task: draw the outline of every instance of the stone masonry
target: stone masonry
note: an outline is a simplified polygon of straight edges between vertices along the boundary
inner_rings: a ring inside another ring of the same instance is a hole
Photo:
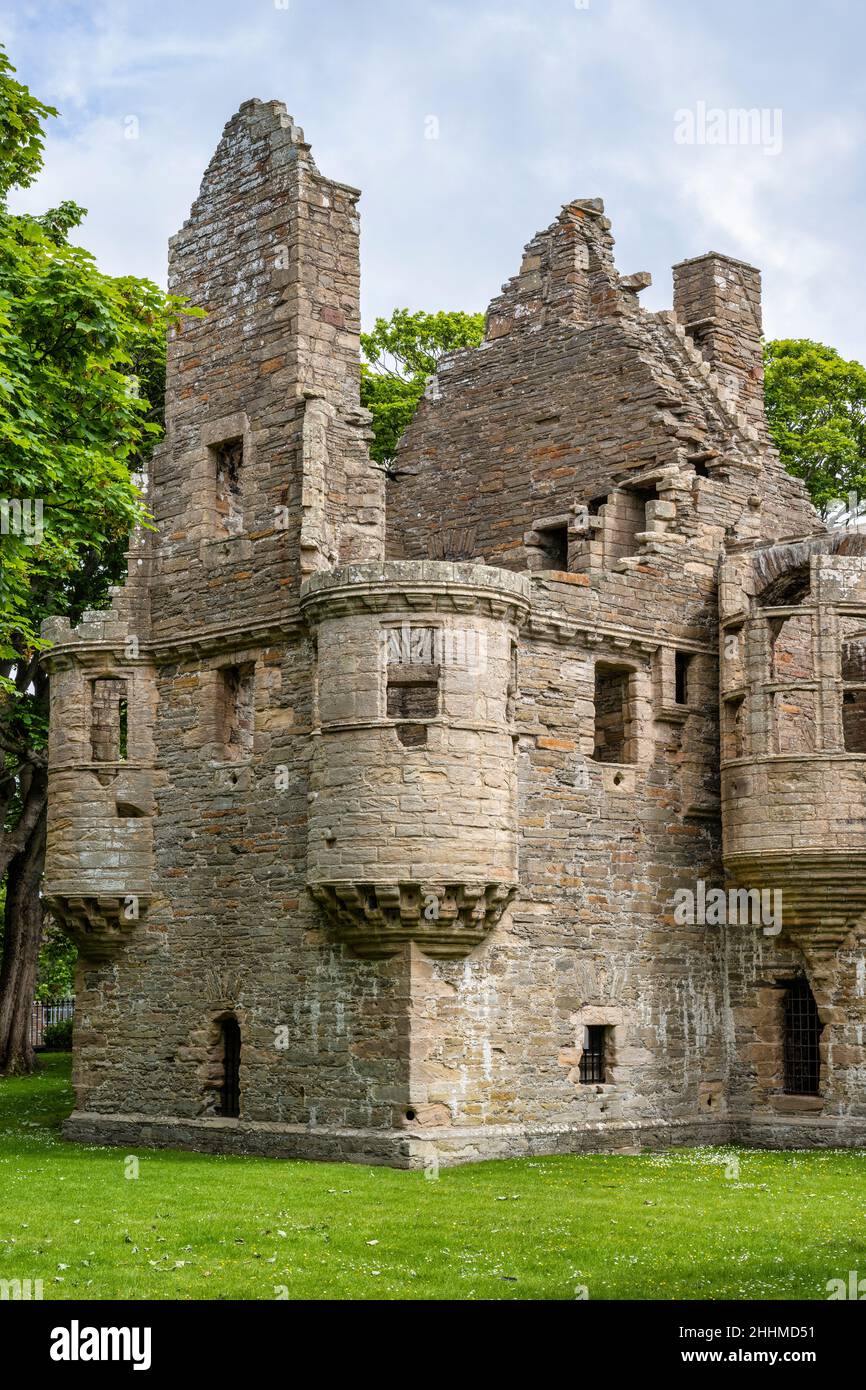
[[[618,273],[602,202],[577,199],[527,245],[520,269],[489,307],[485,343],[446,358],[403,437],[392,482],[369,460],[369,418],[359,405],[359,193],[319,174],[303,134],[279,102],[249,101],[227,125],[188,220],[170,245],[170,287],[207,312],[186,322],[169,343],[166,438],[153,458],[148,493],[156,528],[133,538],[127,584],[76,628],[51,622],[50,824],[45,896],[79,947],[75,1040],[75,1109],[64,1132],[80,1141],[415,1165],[503,1156],[736,1140],[759,1145],[858,1145],[866,1140],[866,546],[856,531],[827,531],[770,446],[762,407],[760,272],[716,252],[674,266],[673,312],[647,314],[638,302],[649,275]],[[676,903],[722,890],[727,904],[781,892],[780,922],[682,915]]]

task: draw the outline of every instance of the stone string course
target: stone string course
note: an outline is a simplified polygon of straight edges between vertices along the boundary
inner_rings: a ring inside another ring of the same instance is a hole
[[[393,483],[369,461],[369,418],[359,405],[359,193],[319,174],[302,132],[280,103],[251,101],[229,123],[170,256],[170,287],[206,309],[169,343],[166,438],[151,463],[150,498],[157,529],[133,538],[128,579],[106,611],[49,625],[52,700],[47,898],[80,947],[75,1036],[76,1109],[65,1130],[78,1140],[422,1166],[520,1154],[613,1150],[730,1140],[769,1145],[862,1144],[866,1138],[865,749],[856,750],[857,716],[841,712],[866,628],[866,560],[853,542],[826,534],[800,483],[786,475],[767,437],[762,405],[759,272],[715,252],[674,267],[673,312],[648,314],[638,304],[647,274],[619,274],[602,202],[577,199],[528,244],[519,271],[489,307],[485,343],[444,359],[401,443]],[[781,985],[801,971],[809,978],[822,1018],[820,1097],[783,1094]],[[784,930],[679,923],[674,892],[706,886],[782,887]],[[219,1023],[232,1012],[242,1031],[240,1118],[219,1117]],[[622,763],[594,759],[597,667],[625,672],[608,686],[607,722],[622,699]],[[607,1028],[605,1083],[580,1081],[585,1028]],[[126,758],[119,756],[114,705],[126,692]]]

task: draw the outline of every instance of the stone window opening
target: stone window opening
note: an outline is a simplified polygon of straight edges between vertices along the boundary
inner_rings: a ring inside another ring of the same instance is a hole
[[[744,717],[744,696],[737,696],[724,701],[724,712],[722,734],[722,750],[725,761],[735,760],[745,756]]]
[[[441,666],[440,658],[441,634],[438,628],[404,626],[387,630],[387,664],[386,709],[388,719],[413,722],[415,733],[406,728],[398,729],[398,738],[408,746],[418,746],[426,742],[426,732],[422,722],[437,718],[439,714]]]
[[[841,644],[842,714],[843,745],[846,752],[861,754],[866,753],[866,635],[855,631],[845,638]]]
[[[842,699],[842,719],[844,746],[846,752],[866,755],[866,687],[844,689]]]
[[[690,693],[689,687],[693,656],[688,652],[676,651],[675,656],[674,681],[674,700],[677,705],[688,706]]]
[[[123,679],[110,677],[97,679],[91,682],[91,757],[93,762],[117,763],[126,761],[128,754],[128,713],[127,682]]]
[[[210,447],[214,459],[216,516],[218,532],[224,536],[233,536],[241,533],[244,528],[242,485],[244,454],[243,438],[237,436]]]
[[[635,762],[632,709],[632,685],[633,673],[631,669],[599,662],[595,668],[595,732],[593,758],[598,762],[623,764]]]
[[[555,571],[568,571],[569,550],[567,521],[560,524],[554,524],[535,527],[540,538],[540,546],[543,556],[543,567]]]
[[[248,757],[253,753],[254,735],[254,662],[220,668],[219,673],[220,684],[218,716],[223,756],[225,761],[237,761]]]
[[[238,1118],[240,1114],[240,1075],[241,1041],[240,1027],[236,1017],[231,1013],[219,1020],[219,1045],[221,1069],[221,1080],[219,1100],[219,1115],[228,1118]]]
[[[649,504],[659,500],[657,490],[654,486],[626,488],[621,495],[622,503],[619,511],[617,533],[613,538],[616,551],[623,558],[637,555],[641,543],[638,537],[650,529],[647,509]]]
[[[786,1095],[820,1095],[820,1039],[823,1028],[814,996],[805,976],[799,976],[787,984],[784,1001],[783,1030],[783,1087]]]
[[[579,1066],[579,1079],[581,1084],[606,1084],[609,1064],[610,1036],[612,1029],[607,1025],[586,1025],[584,1029],[583,1049],[581,1054]]]
[[[510,645],[509,668],[509,675],[506,694],[506,720],[510,723],[514,722],[516,715],[516,710],[519,688],[518,651],[517,643],[512,641]]]

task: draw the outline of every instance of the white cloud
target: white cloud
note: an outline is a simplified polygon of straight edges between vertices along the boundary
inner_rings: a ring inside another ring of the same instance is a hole
[[[304,127],[323,172],[362,187],[364,307],[367,319],[396,305],[481,308],[518,265],[523,244],[573,196],[602,195],[613,218],[622,269],[651,269],[657,281],[645,300],[670,303],[670,263],[708,249],[727,251],[763,266],[768,332],[820,337],[866,360],[866,331],[855,295],[864,191],[858,156],[863,123],[850,107],[864,25],[852,8],[828,25],[816,6],[789,10],[786,28],[747,0],[728,0],[721,25],[716,11],[682,0],[592,0],[585,10],[566,0],[441,0],[434,6],[419,0],[290,0],[286,10],[267,0],[189,0],[185,3],[45,0],[0,13],[0,26],[25,81],[64,110],[47,146],[45,175],[19,202],[35,209],[71,196],[90,209],[82,237],[108,270],[164,277],[165,240],[182,222],[225,121],[248,96],[280,97]],[[674,111],[696,104],[783,109],[784,151],[773,159],[752,148],[677,147],[673,140]],[[123,140],[123,119],[132,114],[140,120],[140,140]],[[424,140],[424,120],[439,119],[439,140]]]

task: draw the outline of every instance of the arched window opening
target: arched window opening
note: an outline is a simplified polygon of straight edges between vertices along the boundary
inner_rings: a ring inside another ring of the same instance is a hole
[[[220,1021],[220,1034],[222,1057],[222,1083],[220,1095],[220,1114],[225,1117],[238,1118],[240,1111],[240,1063],[241,1041],[239,1024],[235,1016],[229,1016]]]

